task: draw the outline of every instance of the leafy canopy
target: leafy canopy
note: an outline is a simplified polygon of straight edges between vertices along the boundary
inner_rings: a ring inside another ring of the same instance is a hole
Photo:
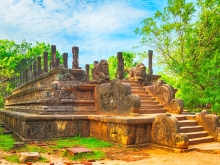
[[[220,49],[219,45],[220,39],[220,0],[197,0],[197,3],[190,2],[183,0],[168,0],[168,4],[163,11],[157,11],[153,17],[144,19],[142,23],[144,27],[136,29],[136,33],[142,35],[141,44],[153,47],[158,53],[158,64],[171,74],[168,74],[176,78],[177,84],[180,89],[181,93],[180,95],[188,108],[196,108],[198,105],[211,104],[212,108],[215,112],[220,112],[220,95],[219,97],[220,90],[219,86],[220,78]]]

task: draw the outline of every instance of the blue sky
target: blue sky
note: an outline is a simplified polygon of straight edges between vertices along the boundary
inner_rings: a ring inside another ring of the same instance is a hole
[[[28,42],[35,44],[36,41],[48,43],[52,45],[56,45],[60,53],[67,52],[69,55],[69,67],[71,67],[72,57],[71,50],[72,46],[79,46],[79,63],[82,68],[85,64],[89,64],[102,59],[108,59],[108,56],[115,55],[120,51],[141,51],[139,50],[134,50],[133,47],[138,45],[141,37],[134,34],[135,27],[140,27],[141,21],[145,18],[152,16],[156,10],[162,10],[168,1],[164,0],[84,0],[6,0],[1,1],[0,10],[0,39],[6,39],[13,40],[17,43],[20,43],[24,38]],[[146,51],[151,48],[140,48]]]

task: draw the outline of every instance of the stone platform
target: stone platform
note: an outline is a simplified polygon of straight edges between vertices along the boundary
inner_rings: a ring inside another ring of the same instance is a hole
[[[6,110],[2,110],[0,115],[2,121],[7,129],[11,131],[16,135],[24,142],[29,143],[27,142],[38,141],[46,139],[62,137],[78,136],[85,137],[95,137],[104,140],[128,146],[131,145],[148,145],[151,141],[151,131],[152,123],[155,119],[155,115],[126,116],[128,117],[120,116],[96,115],[48,115],[30,114],[21,112],[17,112]]]

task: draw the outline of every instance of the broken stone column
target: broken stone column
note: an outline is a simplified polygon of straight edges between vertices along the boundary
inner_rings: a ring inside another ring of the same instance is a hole
[[[79,47],[73,46],[75,47],[72,47],[73,60],[72,65],[72,69],[79,69],[78,55],[79,51]]]
[[[31,79],[32,81],[33,77],[32,66],[31,64],[29,67],[29,75],[28,73],[29,77],[28,75],[30,81]]]
[[[36,78],[37,76],[36,63],[36,61],[34,61],[33,68],[33,78]]]
[[[25,75],[25,71],[22,71],[23,79],[22,80],[22,84],[25,84],[26,76]]]
[[[86,81],[89,82],[90,80],[90,74],[89,73],[90,69],[90,65],[88,64],[85,65],[86,75]]]
[[[48,52],[44,52],[44,72],[47,73],[48,71]]]
[[[51,69],[55,68],[56,62],[56,45],[51,45]]]
[[[20,74],[20,83],[18,84],[22,85],[23,83],[23,75],[21,71]]]
[[[37,74],[39,77],[42,73],[41,64],[41,57],[38,57],[37,61],[38,65],[38,69]]]
[[[28,69],[25,69],[25,82],[28,82],[29,78],[28,80]]]
[[[58,58],[56,58],[56,67],[59,67],[60,63],[60,59]]]
[[[148,50],[148,74],[151,75],[153,74],[152,64],[152,60],[153,52],[152,50]]]
[[[117,69],[117,78],[121,80],[124,78],[124,61],[123,57],[122,52],[118,52],[117,55],[118,64]]]
[[[63,62],[64,68],[68,68],[68,53],[63,53]]]

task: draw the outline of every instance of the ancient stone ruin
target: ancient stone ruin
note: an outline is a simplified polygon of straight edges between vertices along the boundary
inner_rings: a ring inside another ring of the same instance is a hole
[[[26,70],[21,72],[20,77],[14,77],[14,83],[16,87],[9,96],[5,97],[5,105],[4,109],[0,111],[0,119],[7,129],[11,131],[19,137],[23,142],[28,142],[60,137],[80,136],[85,137],[95,137],[100,139],[133,147],[146,146],[154,144],[182,149],[187,149],[189,145],[195,144],[203,142],[219,141],[220,137],[219,120],[217,116],[209,114],[205,111],[199,114],[183,114],[184,105],[182,100],[175,98],[176,89],[159,79],[160,75],[153,75],[152,64],[152,58],[153,52],[149,50],[148,75],[146,72],[146,66],[142,63],[133,68],[129,72],[130,76],[128,80],[124,78],[124,60],[121,52],[117,53],[118,64],[117,75],[117,79],[110,80],[108,69],[108,63],[106,60],[94,61],[94,67],[90,73],[89,63],[86,65],[84,71],[79,65],[79,48],[75,46],[72,48],[73,60],[71,69],[68,68],[68,53],[63,53],[63,65],[60,64],[60,59],[56,57],[56,47],[54,44],[51,48],[51,64],[48,63],[48,53],[44,51],[43,58],[43,64],[40,57],[31,65]],[[92,75],[92,80],[89,79],[91,73]]]

